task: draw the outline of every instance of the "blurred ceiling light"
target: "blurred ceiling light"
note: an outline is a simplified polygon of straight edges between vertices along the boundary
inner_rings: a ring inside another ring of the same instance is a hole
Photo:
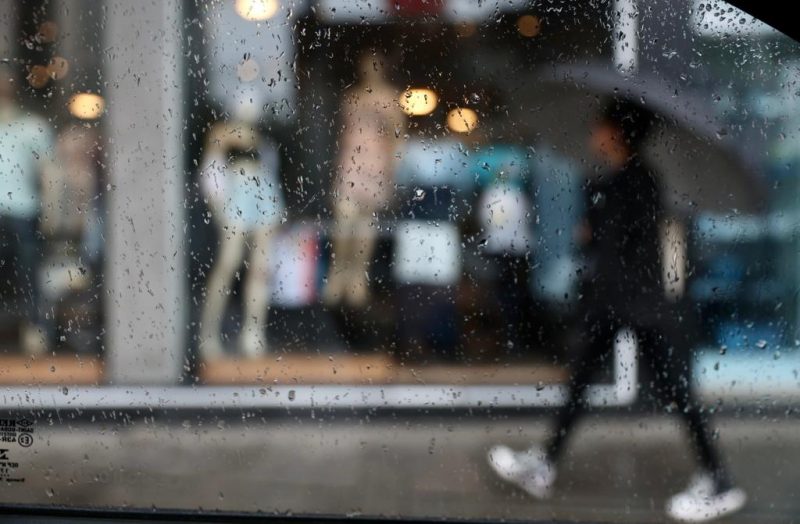
[[[433,90],[425,88],[411,88],[403,92],[400,97],[399,102],[403,111],[408,115],[417,116],[427,115],[434,111],[438,103],[438,96]]]
[[[104,111],[105,103],[104,98],[96,94],[88,93],[78,93],[71,97],[68,104],[69,112],[77,118],[84,120],[91,120],[99,118]]]
[[[531,38],[536,36],[539,34],[541,27],[541,23],[539,18],[533,15],[528,14],[520,17],[517,22],[517,28],[519,33],[523,36]]]
[[[30,68],[27,78],[28,83],[35,89],[39,89],[45,87],[48,83],[50,79],[48,68],[42,65],[35,65]]]
[[[278,9],[279,5],[278,0],[236,0],[235,5],[235,9],[238,15],[247,20],[254,21],[264,21],[274,16]]]
[[[61,80],[68,74],[69,70],[69,63],[66,59],[62,57],[57,56],[52,58],[47,68],[49,76],[55,80]]]
[[[476,112],[469,108],[455,108],[448,113],[446,122],[449,129],[458,133],[468,133],[474,130],[478,124],[478,116]]]
[[[45,21],[39,25],[36,36],[36,40],[40,43],[53,43],[57,39],[59,32],[58,26],[55,22],[51,21]]]

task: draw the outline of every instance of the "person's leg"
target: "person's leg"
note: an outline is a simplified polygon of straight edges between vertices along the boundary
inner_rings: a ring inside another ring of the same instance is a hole
[[[272,226],[266,226],[257,229],[250,234],[250,249],[249,264],[244,284],[243,303],[244,319],[240,341],[242,351],[249,355],[257,355],[263,353],[267,350],[266,335],[266,322],[268,305],[270,294],[270,270],[272,249],[276,228]]]
[[[583,335],[587,338],[580,355],[573,367],[569,385],[568,403],[559,411],[554,430],[550,439],[543,448],[535,445],[524,451],[517,452],[506,446],[500,445],[492,447],[488,454],[489,464],[500,477],[517,485],[535,498],[546,498],[550,496],[556,477],[556,464],[560,457],[565,443],[575,422],[584,409],[583,398],[596,369],[604,360],[606,356],[613,354],[610,350],[617,325],[609,315],[602,315],[605,319],[587,323]]]
[[[221,227],[215,262],[206,284],[205,300],[201,314],[200,337],[200,353],[205,358],[211,358],[220,356],[222,352],[220,339],[222,322],[230,292],[229,287],[234,276],[241,263],[244,252],[245,237],[243,232],[234,228]]]
[[[556,422],[552,435],[545,448],[547,457],[551,462],[555,462],[559,459],[566,441],[574,424],[580,415],[585,409],[585,393],[596,370],[613,354],[612,349],[618,325],[607,315],[587,318],[583,335],[586,339],[576,361],[571,368],[568,386],[569,391],[567,403],[561,408],[556,417]]]
[[[640,341],[640,352],[643,363],[649,367],[653,376],[657,395],[662,402],[673,404],[677,412],[687,424],[691,441],[696,451],[701,467],[713,477],[717,489],[723,491],[729,489],[732,485],[731,479],[716,447],[713,442],[712,432],[692,389],[690,371],[688,364],[679,350],[663,332],[656,330],[644,330],[640,329],[636,331]]]
[[[510,355],[521,355],[526,353],[526,348],[522,347],[529,336],[527,325],[530,320],[528,316],[531,311],[530,305],[526,298],[528,291],[527,269],[528,263],[525,258],[510,253],[506,253],[495,257],[499,272],[497,284],[497,291],[502,317],[504,321],[502,325],[504,342],[510,344],[507,348]]]

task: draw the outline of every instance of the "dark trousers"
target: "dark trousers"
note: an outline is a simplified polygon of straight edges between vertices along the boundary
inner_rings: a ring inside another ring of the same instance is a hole
[[[701,466],[713,475],[720,490],[730,486],[730,479],[713,442],[709,425],[693,393],[690,382],[690,372],[686,362],[684,349],[674,344],[684,337],[670,336],[667,329],[645,326],[638,326],[634,323],[619,321],[610,313],[586,315],[585,319],[584,344],[571,372],[568,401],[558,414],[555,430],[546,448],[549,458],[555,462],[562,453],[563,446],[575,422],[586,409],[584,395],[597,369],[612,358],[614,339],[619,329],[626,327],[634,330],[637,340],[639,361],[641,365],[649,367],[652,374],[656,394],[663,403],[674,406],[675,410],[685,421]]]
[[[44,316],[41,305],[41,291],[39,277],[43,255],[38,229],[38,218],[20,218],[0,214],[0,257],[4,264],[8,266],[13,279],[11,288],[12,296],[19,298],[19,306],[26,319],[33,324],[42,326]]]
[[[529,286],[530,264],[527,257],[510,254],[491,255],[491,259],[497,271],[495,283],[495,290],[498,309],[499,327],[502,331],[503,342],[511,342],[513,346],[513,352],[524,354],[528,351],[535,319],[532,319],[533,304]]]

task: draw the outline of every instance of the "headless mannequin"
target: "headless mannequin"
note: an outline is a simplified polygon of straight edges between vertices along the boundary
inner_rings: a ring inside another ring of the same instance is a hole
[[[363,307],[369,299],[367,270],[376,244],[376,231],[371,225],[374,213],[388,204],[391,194],[396,145],[403,133],[405,117],[400,107],[396,90],[385,78],[383,60],[378,55],[364,54],[359,63],[360,82],[345,93],[342,105],[343,126],[338,164],[338,177],[335,185],[333,247],[333,260],[322,299],[330,306],[343,301],[353,307]]]
[[[266,327],[267,312],[270,293],[269,282],[270,255],[273,237],[279,226],[283,203],[274,169],[277,162],[269,162],[265,156],[276,153],[264,144],[251,124],[244,122],[216,123],[209,132],[203,165],[203,188],[219,233],[217,256],[207,281],[206,294],[201,316],[200,346],[201,354],[206,359],[220,357],[223,352],[221,341],[222,322],[231,291],[230,287],[245,257],[245,249],[249,249],[249,258],[245,263],[242,330],[239,336],[239,351],[246,356],[256,357],[267,352]],[[243,152],[235,157],[229,151]]]

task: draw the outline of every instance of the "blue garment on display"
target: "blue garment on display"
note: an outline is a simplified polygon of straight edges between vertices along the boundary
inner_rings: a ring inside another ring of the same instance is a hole
[[[40,207],[39,183],[40,168],[39,159],[51,159],[54,139],[52,129],[47,121],[37,116],[19,114],[9,121],[0,123],[0,197],[0,215],[28,219],[38,216]]]
[[[526,188],[530,177],[529,163],[524,149],[514,145],[498,144],[484,147],[476,152],[474,158],[474,166],[478,185],[485,187],[494,183],[505,183],[521,189]]]
[[[473,162],[467,149],[458,141],[454,139],[441,139],[437,140],[412,140],[407,143],[401,157],[395,179],[397,184],[402,185],[424,187],[450,187],[460,190],[468,190],[474,186],[474,177],[472,171]]]
[[[212,197],[216,195],[217,200],[222,203],[222,212],[227,223],[239,226],[246,230],[250,230],[274,225],[280,221],[285,209],[285,204],[278,177],[278,158],[277,149],[270,143],[262,145],[259,149],[258,169],[235,168],[228,165],[222,156],[210,156],[205,163],[202,181],[206,195]]]

